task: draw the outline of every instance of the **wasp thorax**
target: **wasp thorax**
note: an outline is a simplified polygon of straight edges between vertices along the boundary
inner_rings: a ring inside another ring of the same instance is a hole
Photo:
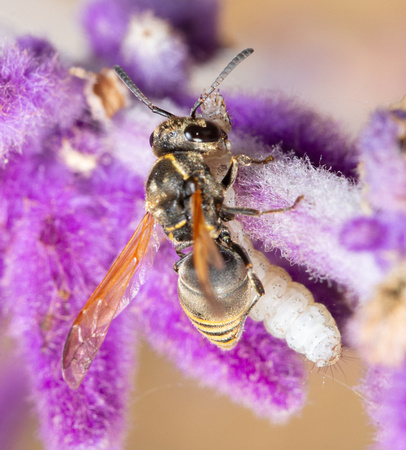
[[[206,154],[220,150],[225,150],[227,145],[227,135],[215,123],[202,118],[182,117],[173,117],[160,124],[151,135],[150,140],[150,144],[155,155],[159,157],[169,153],[179,152],[187,152],[192,151]]]

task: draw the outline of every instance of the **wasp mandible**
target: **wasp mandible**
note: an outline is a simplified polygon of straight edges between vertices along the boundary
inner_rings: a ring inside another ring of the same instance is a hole
[[[299,203],[301,196],[290,207],[263,211],[249,208],[232,207],[224,205],[224,196],[236,179],[239,165],[266,164],[274,158],[256,160],[244,155],[232,156],[229,167],[222,180],[217,181],[213,176],[204,158],[216,152],[229,151],[230,145],[226,131],[215,122],[196,115],[197,110],[233,69],[254,51],[248,48],[235,56],[206,91],[198,99],[191,110],[190,116],[179,117],[152,104],[119,66],[114,67],[116,74],[135,96],[155,113],[167,118],[151,133],[150,144],[153,152],[157,159],[151,170],[146,183],[145,215],[129,242],[75,320],[67,338],[63,352],[62,369],[65,381],[73,389],[79,387],[106,335],[111,322],[137,294],[141,285],[146,281],[148,271],[159,245],[154,226],[158,223],[173,244],[180,259],[173,266],[178,275],[178,292],[181,305],[197,329],[213,343],[224,349],[229,349],[235,346],[241,336],[246,318],[257,301],[264,293],[263,285],[252,269],[252,264],[244,248],[232,240],[226,224],[238,214],[255,216],[291,210]],[[183,252],[190,247],[194,247],[190,253]]]

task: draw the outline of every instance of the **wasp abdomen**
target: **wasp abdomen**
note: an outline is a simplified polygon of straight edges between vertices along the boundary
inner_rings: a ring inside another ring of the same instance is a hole
[[[181,306],[198,330],[214,344],[224,349],[231,349],[238,341],[242,333],[245,321],[252,305],[251,294],[251,285],[246,266],[241,257],[230,249],[219,246],[220,251],[225,263],[223,269],[217,269],[210,267],[210,282],[218,303],[215,308],[207,300],[203,294],[197,278],[193,262],[193,253],[188,254],[179,265],[178,293]]]

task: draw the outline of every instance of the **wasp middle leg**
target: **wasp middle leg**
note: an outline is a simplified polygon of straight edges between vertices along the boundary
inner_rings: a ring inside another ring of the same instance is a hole
[[[261,216],[266,214],[279,213],[283,213],[294,210],[296,207],[304,197],[302,194],[301,196],[297,197],[295,201],[291,206],[273,209],[268,210],[264,210],[242,207],[231,207],[223,205],[221,209],[222,219],[225,221],[233,220],[237,214],[249,216]]]

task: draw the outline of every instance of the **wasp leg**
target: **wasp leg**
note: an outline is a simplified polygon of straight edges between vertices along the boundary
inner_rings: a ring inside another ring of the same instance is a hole
[[[232,240],[228,229],[224,228],[220,233],[218,237],[218,243],[223,246],[232,249],[233,252],[239,255],[245,265],[250,279],[256,291],[259,296],[258,298],[264,294],[264,289],[262,283],[254,272],[251,260],[246,250],[241,246],[233,241]]]
[[[173,269],[177,274],[179,269],[181,263],[182,263],[184,258],[190,254],[188,253],[183,253],[183,249],[184,250],[189,247],[192,246],[193,242],[186,242],[175,246],[175,250],[180,259],[173,264]]]
[[[304,197],[302,194],[301,196],[297,197],[295,201],[292,205],[287,207],[268,210],[261,210],[249,208],[239,207],[234,207],[222,206],[221,211],[225,221],[233,220],[237,214],[249,216],[259,216],[267,214],[276,213],[282,213],[294,210],[299,203]]]
[[[193,245],[193,241],[188,241],[186,242],[182,242],[182,243],[175,246],[175,250],[179,257],[184,257],[185,255],[182,251],[189,247],[190,247]]]
[[[252,263],[245,249],[238,244],[237,244],[232,241],[230,241],[228,245],[233,249],[233,251],[239,255],[243,261],[246,267],[248,277],[256,293],[256,294],[249,308],[246,313],[247,316],[258,301],[264,294],[265,292],[262,282],[260,280],[253,270]]]
[[[253,164],[266,164],[273,161],[274,160],[273,156],[270,155],[264,159],[256,159],[246,156],[248,155],[240,154],[242,155],[237,155],[233,156],[233,159],[237,160],[238,164],[242,165],[243,166],[249,166]]]
[[[227,172],[222,181],[222,184],[225,190],[229,189],[234,183],[236,179],[238,171],[238,165],[245,166],[249,166],[253,164],[266,164],[274,160],[273,156],[269,156],[262,160],[255,159],[251,158],[246,155],[236,155],[232,157],[229,168]]]

